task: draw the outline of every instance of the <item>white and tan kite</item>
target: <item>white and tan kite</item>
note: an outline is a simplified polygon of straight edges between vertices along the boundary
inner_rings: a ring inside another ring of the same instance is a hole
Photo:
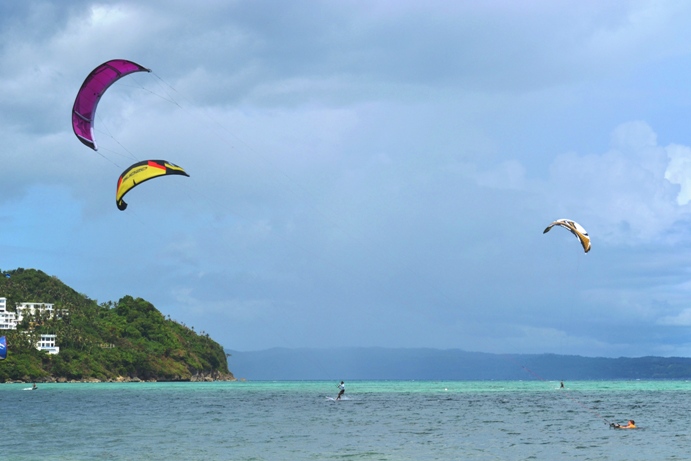
[[[555,226],[559,226],[564,228],[568,230],[577,237],[581,244],[583,248],[585,253],[589,252],[591,248],[591,243],[590,238],[586,230],[579,224],[574,221],[567,219],[558,219],[550,224],[542,233],[547,233],[551,228]]]

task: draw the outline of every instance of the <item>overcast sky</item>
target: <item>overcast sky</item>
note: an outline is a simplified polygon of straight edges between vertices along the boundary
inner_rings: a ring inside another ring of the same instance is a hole
[[[344,1],[233,1],[131,0],[104,2],[1,1],[0,5],[0,269],[37,268],[101,303],[130,295],[150,301],[165,315],[208,333],[226,348],[244,351],[272,348],[360,346],[455,348],[484,352],[559,353],[592,356],[691,356],[691,3],[684,1]],[[93,67],[113,58],[130,59],[154,71],[130,75],[115,83],[99,102],[95,126],[98,153],[81,144],[71,130],[71,110],[77,90]],[[182,166],[190,175],[148,181],[127,195],[128,209],[120,212],[115,205],[116,179],[132,162],[161,158]],[[543,235],[544,228],[558,217],[577,220],[592,237],[592,250],[585,255],[577,239],[561,227]]]

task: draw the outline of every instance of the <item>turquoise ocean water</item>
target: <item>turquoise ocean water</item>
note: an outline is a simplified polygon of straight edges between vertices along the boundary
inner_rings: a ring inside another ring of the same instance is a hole
[[[664,381],[566,382],[566,390],[558,390],[559,382],[527,381],[496,382],[388,381],[346,381],[348,401],[332,402],[324,397],[337,395],[336,382],[311,381],[307,382],[262,382],[39,384],[38,391],[25,391],[26,384],[0,384],[1,414],[0,459],[9,460],[425,460],[691,460],[691,381]],[[623,421],[635,418],[639,430],[612,430],[604,421]]]

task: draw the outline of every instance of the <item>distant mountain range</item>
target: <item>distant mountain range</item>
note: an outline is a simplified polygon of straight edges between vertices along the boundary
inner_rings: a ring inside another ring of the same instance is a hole
[[[446,350],[417,348],[413,349],[366,348],[298,349],[274,348],[266,350],[247,352],[229,350],[229,367],[237,378],[251,380],[551,380],[687,379],[691,379],[691,358],[662,357],[618,358],[598,358],[566,355],[544,354],[496,354],[471,352],[455,349]]]

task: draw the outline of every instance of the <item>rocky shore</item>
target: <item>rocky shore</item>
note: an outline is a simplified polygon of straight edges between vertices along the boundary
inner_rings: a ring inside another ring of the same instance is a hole
[[[234,381],[238,380],[231,373],[227,374],[214,372],[212,373],[198,373],[188,378],[170,379],[163,380],[153,379],[141,379],[137,377],[127,377],[119,376],[113,379],[106,380],[102,380],[94,378],[89,378],[80,380],[68,379],[64,377],[50,377],[33,380],[26,379],[22,380],[9,380],[4,382],[8,384],[17,383],[81,383],[124,383],[155,382],[204,382],[227,381]]]

